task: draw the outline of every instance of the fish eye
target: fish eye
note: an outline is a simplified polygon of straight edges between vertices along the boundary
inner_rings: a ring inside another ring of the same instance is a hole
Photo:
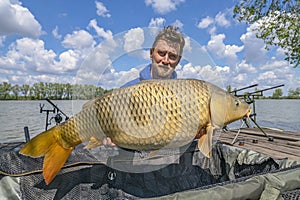
[[[235,105],[238,106],[239,106],[240,102],[237,100],[235,100]]]

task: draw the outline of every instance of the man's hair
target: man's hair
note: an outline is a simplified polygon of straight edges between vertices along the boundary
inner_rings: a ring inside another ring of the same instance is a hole
[[[185,44],[185,41],[182,33],[178,32],[178,28],[176,27],[170,26],[166,26],[168,27],[165,27],[160,31],[156,37],[154,42],[152,46],[152,48],[154,48],[159,40],[164,40],[168,42],[169,43],[175,43],[180,45],[180,55],[182,55],[183,48]]]

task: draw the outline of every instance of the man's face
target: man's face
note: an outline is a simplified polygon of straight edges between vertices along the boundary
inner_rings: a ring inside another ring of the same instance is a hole
[[[164,40],[159,40],[156,44],[156,46],[150,50],[150,57],[152,61],[151,74],[153,79],[166,79],[170,78],[172,74],[180,60],[181,56],[180,55],[180,45],[177,43],[169,43]]]

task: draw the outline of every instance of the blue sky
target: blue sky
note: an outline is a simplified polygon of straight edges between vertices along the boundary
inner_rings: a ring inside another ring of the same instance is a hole
[[[176,70],[180,78],[194,78],[203,79],[214,83],[224,88],[228,85],[238,88],[257,83],[261,89],[285,83],[284,95],[288,89],[300,87],[300,73],[299,68],[292,68],[284,59],[283,49],[272,47],[269,51],[265,50],[263,41],[255,38],[255,32],[251,30],[255,25],[249,25],[235,21],[232,16],[232,9],[238,0],[131,0],[127,1],[115,0],[53,0],[49,1],[41,0],[0,0],[0,82],[6,81],[12,84],[32,84],[40,81],[47,82],[72,83],[92,83],[108,89],[118,87],[137,76],[140,68],[150,62],[148,50],[157,31],[168,25],[177,25],[185,36],[186,44],[182,61]]]

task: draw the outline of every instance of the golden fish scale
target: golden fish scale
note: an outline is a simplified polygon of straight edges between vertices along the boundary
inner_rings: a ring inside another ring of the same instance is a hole
[[[107,136],[111,137],[114,142],[120,146],[127,148],[132,148],[140,150],[147,149],[155,149],[163,147],[167,145],[174,146],[179,146],[191,141],[202,127],[208,123],[209,109],[209,93],[205,82],[194,80],[163,80],[161,81],[149,81],[115,91],[95,101],[98,112],[98,118],[101,128]]]
[[[105,135],[109,137],[119,146],[132,149],[141,150],[148,150],[168,147],[181,146],[190,142],[195,136],[199,130],[209,122],[209,105],[210,95],[206,82],[195,80],[158,80],[154,81],[148,81],[128,87],[112,91],[101,97],[96,98],[91,102],[78,114],[65,123],[61,124],[63,131],[62,137],[67,146],[71,146],[87,140],[91,137],[95,137],[102,140]]]
[[[56,136],[61,138],[61,140],[59,139],[57,140],[61,141],[62,145],[67,148],[72,147],[74,147],[79,144],[90,139],[92,137],[96,137],[97,135],[99,139],[99,133],[101,133],[101,128],[98,121],[96,117],[97,115],[97,111],[95,108],[94,104],[88,104],[91,106],[85,107],[82,110],[82,111],[77,114],[64,123],[58,125],[61,129],[60,135]]]

